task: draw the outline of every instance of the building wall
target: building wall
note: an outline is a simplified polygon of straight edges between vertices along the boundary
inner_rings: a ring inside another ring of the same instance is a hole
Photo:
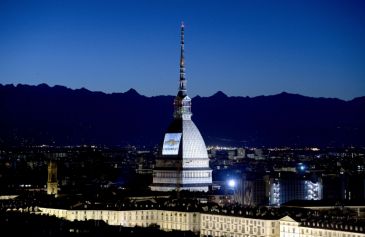
[[[133,226],[147,227],[153,224],[159,225],[161,229],[167,231],[174,230],[200,232],[200,236],[209,236],[252,237],[365,237],[365,233],[360,233],[327,229],[317,227],[317,228],[303,226],[299,226],[299,223],[287,216],[278,220],[268,220],[215,214],[194,212],[169,211],[163,210],[128,210],[124,211],[104,210],[71,210],[47,208],[39,208],[42,214],[51,215],[71,221],[77,220],[82,221],[94,219],[95,220],[102,220],[111,225],[117,225],[127,227],[135,227]],[[365,229],[359,230],[352,231],[364,231]]]
[[[162,230],[173,230],[188,231],[199,232],[200,228],[200,218],[199,213],[195,212],[166,211],[164,210],[131,210],[125,211],[103,210],[70,210],[47,208],[39,208],[43,214],[51,215],[71,221],[77,220],[79,221],[92,220],[102,220],[111,225],[117,225],[127,227],[132,227],[136,226],[147,227],[153,224],[159,225]]]
[[[239,217],[219,215],[209,214],[200,214],[200,221],[201,224],[200,229],[200,236],[222,236],[243,237],[247,236],[254,237],[259,236],[266,237],[270,237],[279,236],[279,224],[277,220],[267,220]]]
[[[280,220],[280,237],[364,237],[365,235],[364,233],[358,233],[345,231],[335,230],[320,228],[316,228],[301,226],[299,226],[299,223],[292,220]]]
[[[318,180],[317,182],[313,182],[305,179],[298,178],[294,177],[278,178],[271,178],[269,182],[270,188],[270,198],[269,205],[280,205],[289,201],[294,200],[320,200],[323,198],[323,194],[322,181]]]

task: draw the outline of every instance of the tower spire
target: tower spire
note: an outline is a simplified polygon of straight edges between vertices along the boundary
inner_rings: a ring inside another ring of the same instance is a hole
[[[191,119],[191,100],[187,95],[186,83],[187,83],[185,76],[185,68],[184,47],[184,24],[185,23],[181,22],[181,31],[180,52],[180,73],[179,86],[179,90],[177,96],[175,97],[174,104],[174,118],[178,119],[183,118],[181,119],[187,120]]]
[[[180,75],[179,92],[179,96],[183,97],[187,95],[186,90],[186,86],[185,71],[185,67],[184,48],[184,22],[181,22],[181,36],[180,49],[181,47],[180,54]]]

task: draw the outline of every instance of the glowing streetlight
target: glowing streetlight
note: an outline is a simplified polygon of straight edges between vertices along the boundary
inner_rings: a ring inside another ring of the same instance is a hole
[[[232,188],[234,188],[236,185],[236,181],[232,179],[228,180],[228,186]]]

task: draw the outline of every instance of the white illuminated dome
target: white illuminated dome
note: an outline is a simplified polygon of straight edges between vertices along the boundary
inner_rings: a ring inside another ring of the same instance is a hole
[[[171,123],[169,127],[166,132],[165,139],[166,141],[166,135],[177,134],[175,135],[181,134],[181,139],[177,138],[175,142],[177,150],[175,155],[181,158],[192,159],[200,158],[204,159],[208,159],[207,149],[203,138],[200,132],[192,120],[174,119]],[[164,149],[167,145],[165,140],[162,146],[162,155],[164,155]],[[173,154],[168,154],[171,155]]]
[[[182,157],[185,158],[208,158],[208,156],[206,146],[204,141],[200,133],[200,132],[192,120],[183,120],[182,125]]]

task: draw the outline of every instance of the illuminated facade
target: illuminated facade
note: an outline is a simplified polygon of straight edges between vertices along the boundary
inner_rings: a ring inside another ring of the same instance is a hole
[[[101,220],[110,225],[114,225],[126,227],[134,227],[136,226],[145,227],[155,224],[161,227],[159,228],[166,231],[176,230],[183,231],[191,231],[195,233],[200,233],[201,237],[209,236],[216,237],[224,236],[245,237],[344,237],[365,237],[365,227],[348,224],[339,225],[330,223],[316,222],[299,222],[288,216],[280,218],[266,219],[242,217],[238,212],[237,215],[219,213],[191,212],[181,211],[149,209],[129,210],[75,210],[44,208],[40,208],[39,214],[51,215],[71,221]]]
[[[269,202],[270,205],[280,205],[289,201],[294,200],[321,200],[323,197],[323,190],[322,179],[318,178],[314,180],[299,178],[294,175],[287,177],[275,178],[271,178],[269,182],[270,191]]]
[[[48,172],[47,189],[47,194],[49,195],[53,195],[57,196],[58,192],[58,187],[57,170],[57,165],[56,161],[51,160],[48,165]]]
[[[229,216],[216,214],[212,214],[202,213],[201,216],[200,236],[227,236],[244,237],[249,236],[256,237],[264,237],[262,236],[270,237],[274,237],[279,236],[279,224],[278,220],[270,220],[260,219],[248,218],[237,216]]]
[[[188,231],[199,232],[200,226],[200,216],[198,212],[187,212],[151,209],[139,210],[126,210],[122,211],[116,210],[70,210],[62,209],[40,208],[41,213],[72,221],[76,220],[80,221],[93,220],[101,220],[110,225],[114,225],[126,227],[133,227],[138,226],[143,227],[147,227],[151,225],[159,225],[161,229],[167,231],[171,230]]]
[[[191,119],[191,100],[187,94],[185,74],[184,43],[184,26],[182,23],[181,28],[181,44],[180,67],[180,71],[179,90],[177,95],[174,100],[174,110],[173,119],[165,134],[162,146],[161,153],[156,161],[156,165],[153,171],[153,182],[150,190],[157,191],[187,190],[192,191],[208,191],[209,187],[212,183],[212,172],[209,166],[209,160],[205,143],[197,127]]]
[[[279,219],[280,231],[280,237],[364,237],[365,235],[364,231],[365,227],[354,226],[346,224],[340,226],[340,225],[336,224],[319,222],[306,222],[300,223],[288,216]]]

